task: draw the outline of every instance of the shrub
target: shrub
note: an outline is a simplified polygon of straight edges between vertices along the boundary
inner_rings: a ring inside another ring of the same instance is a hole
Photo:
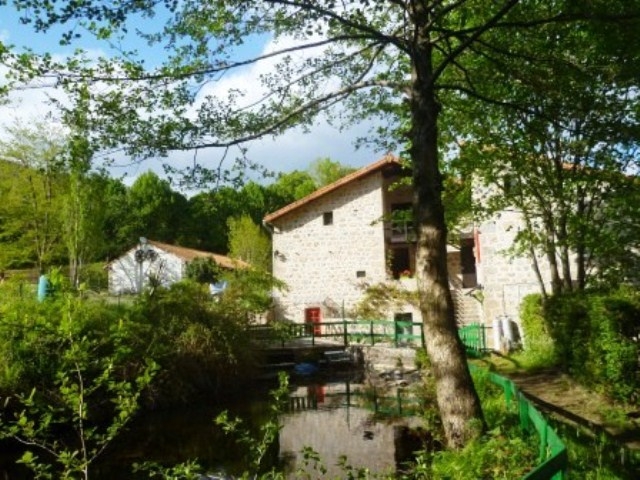
[[[637,325],[636,319],[640,317],[640,302],[637,294],[631,291],[621,290],[608,293],[578,293],[550,298],[544,313],[556,342],[558,357],[563,368],[585,384],[605,390],[615,398],[625,401],[634,400],[633,396],[640,385],[638,374],[638,358]]]
[[[524,336],[524,352],[516,356],[521,365],[530,370],[533,369],[549,367],[557,363],[557,356],[554,341],[544,315],[543,300],[541,295],[537,294],[533,294],[525,297],[520,308],[520,318]]]

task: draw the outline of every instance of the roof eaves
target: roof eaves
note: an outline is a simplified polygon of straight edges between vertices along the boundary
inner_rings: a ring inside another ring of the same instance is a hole
[[[263,222],[267,224],[323,196],[385,167],[389,165],[394,165],[401,166],[400,160],[395,156],[391,154],[387,154],[379,160],[345,176],[334,182],[321,188],[302,198],[293,202],[278,210],[264,217]]]

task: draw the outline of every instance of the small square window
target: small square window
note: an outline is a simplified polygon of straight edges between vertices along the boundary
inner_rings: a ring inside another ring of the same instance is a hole
[[[356,273],[356,277],[358,278],[362,278],[366,277],[366,271],[357,271]]]
[[[333,212],[331,211],[329,212],[324,212],[323,215],[323,224],[326,225],[332,225],[333,223]]]

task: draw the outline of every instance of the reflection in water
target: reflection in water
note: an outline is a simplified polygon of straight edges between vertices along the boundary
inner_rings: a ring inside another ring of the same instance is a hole
[[[403,439],[398,436],[399,431],[408,431],[408,427],[416,427],[420,425],[419,419],[413,418],[396,419],[384,421],[375,418],[372,410],[363,407],[362,397],[354,397],[351,390],[357,390],[359,386],[346,383],[306,386],[306,392],[300,387],[293,395],[294,400],[306,393],[308,399],[317,399],[317,409],[297,410],[282,417],[283,428],[280,433],[280,455],[285,461],[285,467],[289,478],[300,476],[300,470],[310,474],[310,478],[341,478],[345,472],[339,465],[341,458],[346,457],[345,463],[354,468],[366,468],[373,472],[394,472],[396,468],[396,444]],[[314,464],[305,465],[304,455],[300,452],[304,447],[310,447],[316,452],[327,471],[325,475],[321,475]],[[295,410],[296,402],[292,402]]]
[[[283,464],[290,478],[295,478],[299,469],[305,468],[301,450],[306,446],[317,452],[328,471],[326,477],[340,477],[341,469],[336,465],[342,456],[347,455],[346,463],[354,467],[365,467],[372,471],[394,471],[396,467],[396,446],[398,426],[418,426],[418,419],[402,419],[391,421],[375,420],[372,410],[363,407],[361,398],[356,398],[353,394],[358,385],[342,382],[298,386],[292,385],[292,409],[281,417],[282,429],[279,436],[279,444],[273,446],[267,467]],[[226,435],[213,421],[222,410],[228,410],[231,418],[237,416],[243,419],[243,425],[258,435],[259,427],[268,415],[270,397],[265,389],[256,388],[252,398],[234,399],[226,404],[214,404],[204,401],[181,408],[147,412],[131,425],[130,429],[107,450],[100,464],[93,467],[91,478],[95,480],[148,478],[148,475],[133,475],[131,465],[149,460],[169,466],[189,460],[196,460],[209,472],[225,471],[237,476],[246,469],[246,452],[243,445],[237,443],[234,437]],[[20,480],[32,477],[19,470],[0,454],[0,478]],[[322,478],[321,474],[307,467],[313,478]]]

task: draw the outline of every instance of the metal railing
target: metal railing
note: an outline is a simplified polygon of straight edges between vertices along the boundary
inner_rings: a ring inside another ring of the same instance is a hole
[[[306,339],[310,341],[311,345],[315,345],[318,340],[332,340],[346,347],[351,344],[361,344],[366,343],[372,345],[383,342],[391,343],[397,347],[407,345],[419,346],[424,347],[424,332],[422,323],[407,321],[377,320],[344,320],[308,323],[303,324],[289,323],[280,323],[272,326],[262,325],[249,327],[250,335],[256,340],[280,342],[283,346],[288,340],[299,339]]]
[[[568,464],[568,457],[566,447],[560,438],[544,417],[517,387],[513,381],[488,371],[489,379],[503,389],[507,406],[515,405],[518,410],[521,428],[528,432],[535,432],[539,439],[538,465],[521,479],[524,480],[564,480]],[[481,371],[482,369],[473,365],[468,365],[472,371]]]
[[[348,320],[344,319],[338,321],[307,323],[279,323],[275,325],[259,325],[249,327],[250,334],[255,340],[278,342],[283,346],[288,340],[297,339],[308,339],[312,346],[322,339],[335,341],[345,347],[353,343],[374,345],[378,343],[392,343],[395,347],[408,345],[425,347],[424,325],[420,322],[384,320]],[[487,353],[485,325],[479,324],[470,324],[459,328],[458,332],[469,356],[477,357]]]

